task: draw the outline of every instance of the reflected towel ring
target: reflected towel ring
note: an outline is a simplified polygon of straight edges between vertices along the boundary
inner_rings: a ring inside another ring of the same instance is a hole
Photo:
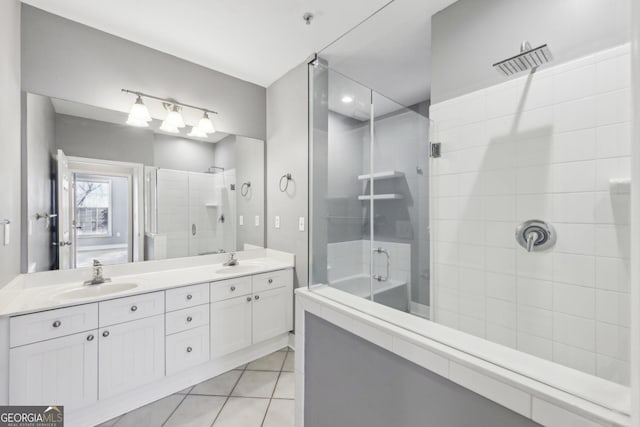
[[[281,192],[286,192],[288,188],[289,184],[289,181],[293,180],[292,179],[292,177],[290,173],[287,173],[281,177],[280,180],[279,184],[279,188]],[[284,186],[283,183],[283,179],[284,181]]]
[[[248,194],[251,186],[251,183],[249,182],[244,182],[241,187],[241,195],[244,197]]]

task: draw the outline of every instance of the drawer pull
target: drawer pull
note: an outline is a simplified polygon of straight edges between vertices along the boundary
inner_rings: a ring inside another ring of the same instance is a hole
[[[230,288],[231,292],[233,292],[237,289],[236,288],[235,286],[231,286]]]
[[[254,298],[256,299],[254,300],[259,300],[260,296],[258,295],[257,294]]]
[[[188,316],[186,320],[188,321],[186,322],[190,322],[194,319],[190,316]]]
[[[132,312],[136,312],[138,308],[137,305],[133,305],[132,307],[131,305],[131,310]]]
[[[253,299],[249,296],[246,298],[247,302],[251,302],[252,300]]]
[[[107,337],[110,335],[109,331],[104,331],[102,335],[102,336],[106,338]]]
[[[190,294],[188,294],[186,297],[187,300],[190,300],[194,297]]]
[[[271,279],[268,279],[268,283],[271,284],[273,283],[273,279],[269,278]]]
[[[53,322],[52,326],[55,328],[57,328],[61,326],[61,321],[57,320]]]
[[[87,336],[87,341],[93,341],[94,337],[94,336],[95,335],[91,334]]]
[[[186,353],[191,353],[193,350],[191,346],[187,347],[186,351],[188,352]]]

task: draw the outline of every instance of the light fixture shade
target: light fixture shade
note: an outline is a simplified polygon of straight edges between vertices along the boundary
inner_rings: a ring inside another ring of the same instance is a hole
[[[165,132],[172,133],[179,133],[179,129],[171,123],[170,123],[166,120],[164,121],[163,121],[161,126],[160,129],[161,130]]]
[[[149,127],[149,123],[146,121],[142,120],[138,120],[131,117],[131,114],[125,124],[136,127]]]
[[[206,113],[205,111],[203,116],[199,121],[199,122],[197,126],[199,130],[207,134],[215,133],[217,131],[216,130],[212,122],[209,117],[207,111]]]
[[[141,97],[142,96],[138,96],[130,111],[129,116],[129,121],[136,122],[148,122],[152,121],[152,117],[151,117],[148,109],[144,103]]]
[[[205,138],[207,137],[207,133],[204,131],[198,126],[193,126],[190,133],[189,132],[188,136],[193,137],[201,138]]]
[[[179,128],[185,128],[185,123],[179,108],[178,106],[174,105],[166,117],[165,122],[166,122],[174,127]]]

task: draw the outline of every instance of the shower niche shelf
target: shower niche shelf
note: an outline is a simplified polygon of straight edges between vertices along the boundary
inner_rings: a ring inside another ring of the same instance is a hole
[[[375,200],[399,200],[403,199],[403,195],[401,194],[397,194],[392,193],[388,194],[377,194],[372,196],[370,195],[362,195],[358,196],[358,200],[363,201],[368,201],[372,199]]]
[[[358,178],[359,181],[369,181],[373,176],[373,181],[378,180],[398,178],[404,176],[404,172],[392,170],[388,171],[375,172],[372,176],[372,174],[359,175]]]

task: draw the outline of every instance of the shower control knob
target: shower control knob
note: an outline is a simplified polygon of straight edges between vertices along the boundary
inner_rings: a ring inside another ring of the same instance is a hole
[[[515,235],[517,243],[528,252],[537,252],[552,248],[555,245],[557,237],[555,230],[552,225],[540,220],[529,220],[519,225],[516,229]]]

